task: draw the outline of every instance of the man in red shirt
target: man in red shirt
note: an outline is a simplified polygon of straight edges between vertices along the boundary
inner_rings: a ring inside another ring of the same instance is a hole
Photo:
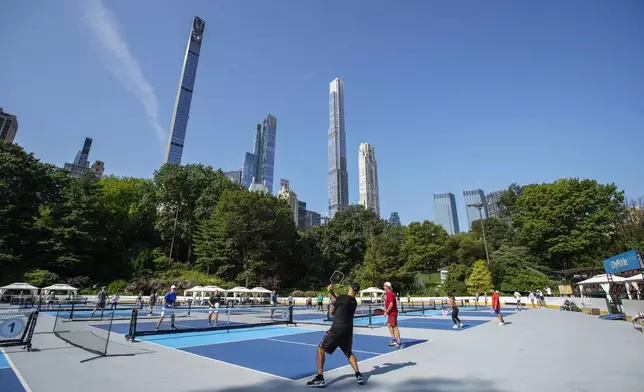
[[[388,325],[391,335],[392,339],[388,346],[399,348],[401,346],[400,333],[397,324],[397,319],[398,313],[396,296],[392,289],[391,282],[384,282],[384,289],[386,293],[385,304],[385,315],[388,319]]]
[[[506,324],[505,323],[502,315],[500,310],[501,310],[500,300],[498,292],[493,289],[489,290],[492,294],[492,310],[497,316],[499,320],[500,321],[498,325],[502,326]]]

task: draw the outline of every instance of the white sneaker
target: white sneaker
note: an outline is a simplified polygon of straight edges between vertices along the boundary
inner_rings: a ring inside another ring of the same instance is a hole
[[[464,328],[464,324],[462,323],[460,323],[459,328]]]
[[[503,326],[506,324],[503,322],[499,322],[498,324],[499,326]]]
[[[455,324],[455,326],[454,324],[452,328],[454,329],[458,329],[459,327],[459,326]]]

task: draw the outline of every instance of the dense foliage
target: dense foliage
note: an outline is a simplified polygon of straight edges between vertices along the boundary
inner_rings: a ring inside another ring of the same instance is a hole
[[[401,293],[436,293],[430,278],[441,267],[449,267],[446,281],[439,287],[442,294],[467,295],[494,287],[505,292],[532,290],[554,284],[552,270],[598,265],[603,258],[630,249],[644,247],[644,211],[638,203],[625,204],[623,193],[614,185],[579,179],[562,179],[552,183],[524,186],[512,185],[501,196],[501,216],[474,222],[469,232],[450,236],[443,227],[427,220],[395,228],[368,209],[355,205],[338,214],[325,225],[303,233],[296,228],[289,206],[282,200],[260,193],[252,193],[229,180],[222,172],[202,165],[163,165],[151,179],[107,177],[97,181],[91,174],[72,179],[63,170],[40,162],[17,145],[1,142],[0,147],[0,283],[25,280],[39,287],[62,281],[86,289],[108,284],[113,291],[143,292],[175,283],[182,287],[199,284],[261,286],[289,293],[296,289],[312,293],[325,286],[333,270],[342,270],[350,280],[358,279],[364,287],[381,285],[390,280]],[[488,266],[482,231],[484,227],[490,258]]]

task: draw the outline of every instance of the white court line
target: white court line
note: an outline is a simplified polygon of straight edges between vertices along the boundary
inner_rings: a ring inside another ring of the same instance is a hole
[[[246,370],[251,371],[268,376],[285,380],[293,382],[293,380],[288,378],[264,372],[250,368],[219,360],[201,355],[193,353],[176,348],[165,346],[161,344],[155,343],[148,341],[143,341],[143,342],[159,346],[168,349],[174,350],[182,353],[191,355],[196,357],[213,361],[219,363]]]
[[[428,341],[412,346],[413,347],[406,348],[396,349],[388,353],[382,354],[358,362],[359,365],[363,363],[364,362],[376,359],[382,358],[383,356],[387,356],[401,351],[415,348],[431,342],[433,341],[431,340],[426,340]],[[325,371],[325,373],[329,373],[334,372],[338,370],[350,367],[350,364],[335,368],[328,371]],[[312,374],[308,376],[295,381],[300,382],[309,378],[314,375]]]
[[[314,347],[318,348],[318,345],[307,343],[299,342],[295,342],[286,340],[271,338],[264,338],[264,340],[269,340],[279,342],[294,344],[308,346]],[[367,351],[359,350],[351,350],[354,352],[369,354],[376,355],[384,355],[384,353],[380,353]]]
[[[26,392],[32,392],[31,388],[28,385],[11,359],[7,354],[4,348],[0,348],[0,350],[4,355],[8,363],[22,385]]]

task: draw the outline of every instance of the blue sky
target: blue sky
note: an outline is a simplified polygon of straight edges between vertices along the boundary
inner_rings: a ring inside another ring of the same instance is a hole
[[[456,194],[462,230],[467,228],[462,190],[472,188],[494,191],[514,182],[525,184],[579,175],[617,184],[631,197],[644,196],[641,159],[644,142],[644,3],[636,0],[608,1],[400,1],[291,0],[269,1],[123,1],[40,1],[3,0],[4,19],[0,26],[4,54],[0,62],[0,106],[19,117],[20,129],[15,141],[44,161],[60,165],[73,159],[85,136],[94,138],[90,159],[105,160],[106,172],[121,176],[149,177],[161,164],[192,16],[198,15],[207,22],[182,163],[200,162],[228,170],[241,167],[245,151],[252,151],[254,126],[270,112],[278,118],[275,183],[283,176],[312,210],[327,213],[327,174],[328,83],[338,75],[344,79],[350,202],[358,202],[357,156],[360,141],[374,144],[378,164],[382,216],[398,211],[403,222],[433,218],[433,193],[450,191]]]

